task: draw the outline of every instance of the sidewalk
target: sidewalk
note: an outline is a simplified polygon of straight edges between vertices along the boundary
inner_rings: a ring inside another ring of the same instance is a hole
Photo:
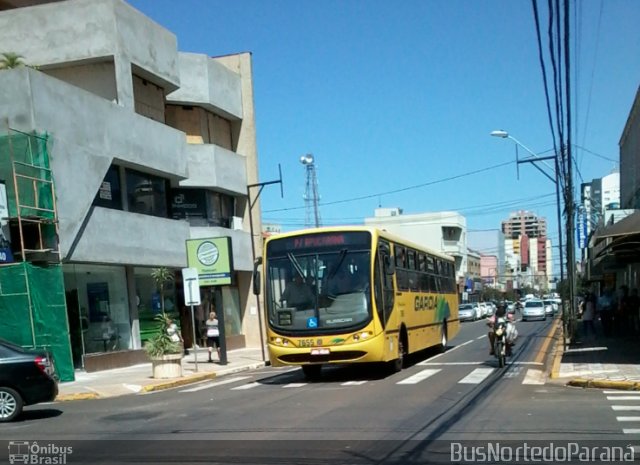
[[[246,348],[227,351],[227,365],[221,365],[217,362],[207,363],[208,356],[205,348],[199,348],[198,353],[197,373],[196,370],[195,355],[193,350],[182,359],[183,376],[179,378],[167,379],[152,379],[152,368],[150,362],[129,367],[90,373],[76,371],[76,381],[59,384],[59,394],[56,400],[61,401],[106,398],[130,394],[156,391],[213,379],[215,377],[258,368],[265,366],[262,351],[258,348]]]
[[[572,344],[565,350],[559,342],[550,374],[550,381],[578,387],[590,387],[606,389],[640,390],[640,340],[636,337],[632,338],[623,336],[603,337],[601,326],[596,326],[597,333],[595,337],[589,338],[582,338],[580,333],[576,343]]]

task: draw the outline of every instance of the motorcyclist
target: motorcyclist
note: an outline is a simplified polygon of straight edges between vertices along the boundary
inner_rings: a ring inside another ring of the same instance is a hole
[[[511,356],[512,348],[515,343],[515,337],[512,336],[515,334],[515,326],[513,314],[507,313],[507,307],[505,302],[499,302],[493,315],[486,321],[490,329],[488,333],[488,337],[490,346],[490,355],[495,355],[494,350],[494,343],[495,337],[494,326],[498,318],[504,318],[507,320],[506,355]]]

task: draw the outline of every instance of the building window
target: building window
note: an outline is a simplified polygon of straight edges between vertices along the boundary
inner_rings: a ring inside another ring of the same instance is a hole
[[[111,165],[108,170],[101,184],[94,200],[93,205],[113,209],[122,210],[121,183],[120,185],[119,167],[115,165]]]
[[[235,212],[235,201],[234,197],[222,193],[207,191],[207,219],[210,226],[215,226],[229,228],[231,227],[231,222]]]
[[[128,169],[126,171],[126,182],[128,205],[128,210],[132,212],[161,217],[168,217],[167,185],[168,181],[160,177]]]

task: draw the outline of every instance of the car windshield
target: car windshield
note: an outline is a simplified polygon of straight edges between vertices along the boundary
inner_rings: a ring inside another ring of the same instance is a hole
[[[359,233],[341,233],[346,239],[340,240],[321,235],[307,236],[300,238],[286,238],[272,241],[269,245],[265,279],[267,284],[265,297],[269,324],[275,328],[289,332],[299,332],[306,333],[326,330],[347,329],[361,326],[371,320],[370,287],[370,234]]]
[[[543,302],[541,301],[530,301],[525,304],[526,307],[543,307]]]
[[[550,300],[545,300],[544,303],[544,305],[553,305],[554,302]]]
[[[474,307],[470,304],[462,304],[459,306],[459,310],[472,310],[473,308]]]

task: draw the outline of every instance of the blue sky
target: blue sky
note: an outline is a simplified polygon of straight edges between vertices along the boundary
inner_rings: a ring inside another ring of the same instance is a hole
[[[321,201],[320,212],[323,224],[361,224],[378,206],[403,208],[405,213],[456,210],[466,216],[469,230],[497,229],[510,212],[525,208],[548,218],[551,240],[557,241],[554,185],[531,165],[522,165],[517,179],[514,142],[489,136],[491,130],[504,129],[536,153],[545,153],[553,147],[540,65],[532,6],[530,1],[410,0],[399,2],[372,0],[236,0],[181,0],[179,10],[171,0],[130,0],[131,4],[177,35],[179,50],[215,56],[247,51],[252,52],[260,182],[278,179],[278,164],[282,165],[284,198],[277,186],[266,186],[261,196],[263,221],[282,224],[284,231],[304,227],[305,168],[298,160],[307,152],[315,156]],[[618,144],[640,81],[640,2],[635,0],[589,0],[572,7],[571,43],[573,138],[577,168],[576,185],[608,174],[620,158]],[[537,3],[542,16],[543,46],[548,47],[546,32],[547,1]]]

